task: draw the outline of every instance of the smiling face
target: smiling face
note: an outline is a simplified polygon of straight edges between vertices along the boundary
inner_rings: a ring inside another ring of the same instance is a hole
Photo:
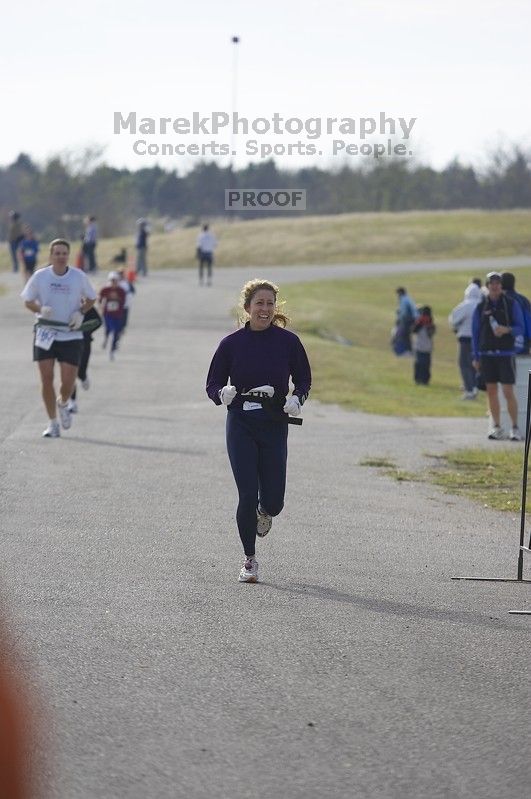
[[[501,280],[495,279],[490,279],[488,285],[489,298],[494,301],[497,301],[500,297],[502,293],[502,289]]]
[[[276,300],[274,292],[268,289],[259,289],[253,295],[249,303],[245,305],[245,309],[248,313],[250,317],[250,328],[254,331],[259,331],[267,329],[272,322],[276,308]]]
[[[63,274],[66,270],[69,258],[69,250],[67,246],[63,244],[56,244],[51,248],[50,255],[50,260],[54,270],[58,274]]]

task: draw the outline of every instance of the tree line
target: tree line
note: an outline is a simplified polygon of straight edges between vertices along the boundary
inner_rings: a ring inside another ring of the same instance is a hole
[[[75,238],[81,234],[83,216],[94,213],[98,218],[100,235],[109,236],[129,233],[136,218],[144,216],[177,220],[186,225],[196,225],[203,219],[224,216],[224,193],[227,188],[305,189],[307,193],[307,215],[365,212],[451,209],[463,208],[506,209],[531,207],[531,156],[518,146],[509,151],[497,151],[482,170],[453,161],[440,171],[428,166],[400,160],[380,160],[369,166],[328,170],[313,166],[290,171],[279,168],[273,160],[249,164],[244,170],[218,166],[216,162],[201,162],[185,175],[155,166],[134,171],[91,163],[91,153],[74,161],[69,155],[53,157],[42,165],[36,164],[27,154],[21,153],[14,163],[0,169],[0,237],[6,238],[9,211],[15,209],[45,239],[59,234]],[[260,211],[254,215],[264,218],[268,212]],[[242,218],[252,218],[254,213],[248,212]]]

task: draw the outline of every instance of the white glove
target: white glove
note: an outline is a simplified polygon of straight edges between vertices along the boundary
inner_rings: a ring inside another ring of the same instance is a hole
[[[256,387],[249,390],[248,394],[252,394],[257,393],[266,394],[269,398],[273,397],[274,393],[274,387],[267,385],[261,385],[263,386]]]
[[[296,395],[293,395],[287,399],[285,404],[282,410],[287,414],[293,416],[298,416],[301,411],[301,407],[299,399]]]
[[[79,311],[75,311],[71,316],[68,324],[71,330],[78,330],[83,322],[83,314]]]
[[[230,381],[227,385],[222,388],[219,392],[219,397],[223,405],[229,406],[233,400],[236,395],[237,391],[236,387],[230,384]]]
[[[40,318],[47,319],[51,318],[53,310],[50,306],[43,305],[45,306],[41,306],[40,311],[39,309],[38,315]]]

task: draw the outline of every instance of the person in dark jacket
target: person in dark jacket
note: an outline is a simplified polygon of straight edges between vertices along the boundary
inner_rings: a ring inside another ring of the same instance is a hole
[[[284,328],[289,319],[277,310],[278,287],[269,281],[256,279],[244,284],[241,295],[241,309],[244,313],[245,325],[222,340],[213,356],[206,383],[207,394],[215,404],[227,406],[226,439],[229,458],[239,495],[239,501],[236,518],[245,558],[239,577],[240,582],[258,582],[258,563],[255,556],[256,536],[264,537],[270,530],[273,517],[280,513],[284,504],[287,456],[288,418],[298,416],[310,390],[311,372],[307,356],[299,337]],[[293,393],[289,395],[289,379],[293,382]]]
[[[473,362],[474,368],[481,373],[486,384],[488,402],[493,425],[488,434],[488,438],[498,440],[506,437],[500,425],[500,409],[497,384],[501,384],[512,426],[510,439],[514,441],[523,440],[518,428],[518,409],[513,387],[516,375],[514,356],[523,349],[524,321],[521,309],[517,302],[503,293],[500,273],[492,272],[487,275],[486,285],[489,293],[475,309],[472,322]]]
[[[521,354],[528,354],[530,350],[531,338],[531,304],[528,298],[515,290],[515,275],[506,271],[501,274],[501,285],[506,295],[517,301],[521,308],[524,320],[524,347]]]

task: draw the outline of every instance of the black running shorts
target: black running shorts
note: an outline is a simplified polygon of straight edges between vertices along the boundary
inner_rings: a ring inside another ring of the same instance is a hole
[[[481,368],[481,373],[486,383],[499,383],[507,385],[514,385],[516,372],[515,365],[515,360],[513,356],[481,356],[480,360]]]
[[[79,366],[84,343],[83,339],[77,339],[65,341],[53,341],[50,349],[46,350],[34,345],[33,350],[33,361],[39,361],[53,359],[70,364],[74,366]]]

